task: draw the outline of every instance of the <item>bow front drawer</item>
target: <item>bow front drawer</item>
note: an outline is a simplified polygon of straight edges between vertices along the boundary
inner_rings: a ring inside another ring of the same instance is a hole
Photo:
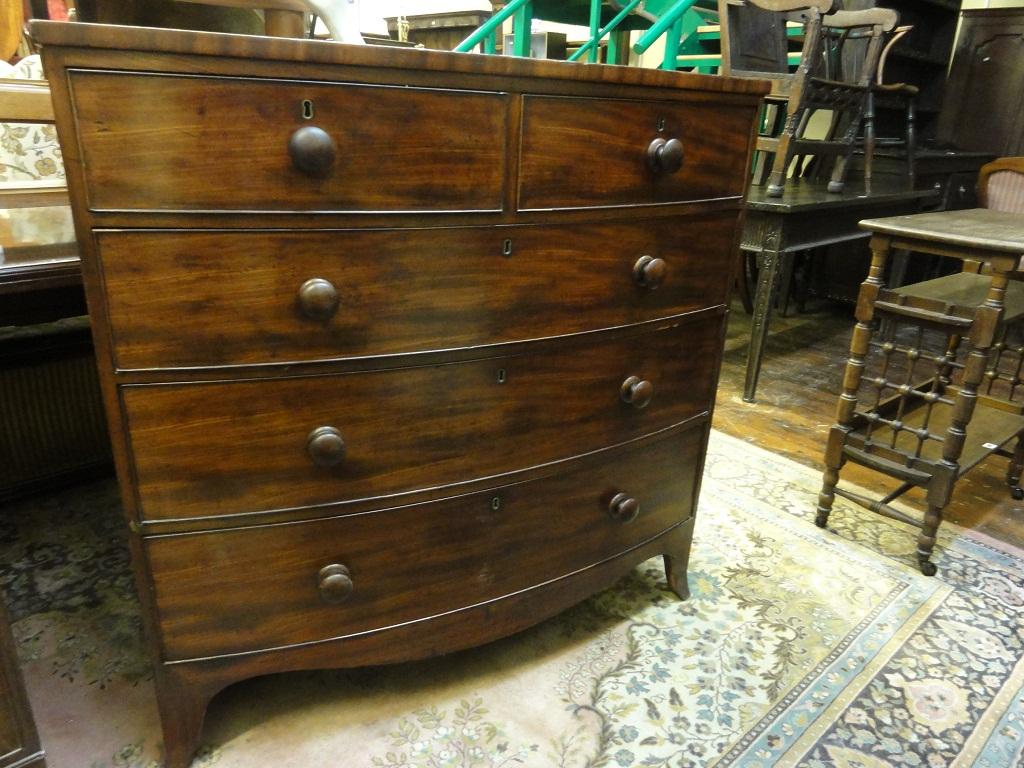
[[[160,615],[165,653],[172,660],[260,650],[371,631],[496,599],[569,574],[632,548],[691,516],[704,430],[699,428],[677,433],[559,475],[439,501],[338,518],[148,538],[145,545],[153,568],[156,608]]]
[[[746,152],[736,152],[738,146],[746,147],[750,133],[749,106],[724,103],[652,101],[530,96],[524,98],[518,201],[520,210],[533,210],[657,204],[742,196],[748,172]]]
[[[502,209],[507,95],[496,93],[220,77],[202,77],[74,70],[69,73],[90,208],[97,210],[353,211],[358,212],[497,210]]]
[[[299,232],[102,232],[97,235],[118,367],[126,369],[272,363],[439,350],[552,337],[663,318],[728,301],[730,270],[721,267],[732,257],[731,213],[624,224]]]
[[[642,437],[705,412],[713,396],[714,361],[721,343],[722,315],[711,313],[672,328],[612,341],[597,339],[573,346],[549,347],[541,352],[473,361],[350,374],[204,383],[124,386],[121,392],[130,429],[142,516],[149,520],[212,516],[319,505],[389,496],[497,476],[566,459]]]

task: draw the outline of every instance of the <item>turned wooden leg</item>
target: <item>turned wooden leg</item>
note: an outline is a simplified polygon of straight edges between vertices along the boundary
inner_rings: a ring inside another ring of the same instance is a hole
[[[919,567],[922,573],[927,576],[933,576],[936,572],[937,568],[930,560],[936,541],[937,531],[942,519],[943,507],[930,504],[925,515],[921,531],[919,535],[916,553]]]
[[[971,348],[964,365],[962,381],[955,400],[949,425],[944,436],[942,458],[936,466],[927,492],[928,506],[918,541],[917,556],[921,571],[926,575],[934,575],[936,568],[930,561],[943,511],[951,496],[953,487],[959,476],[959,462],[977,399],[977,390],[984,377],[988,364],[988,353],[995,339],[1003,313],[1005,294],[1009,278],[1007,272],[994,269],[984,302],[976,309],[970,330]]]
[[[1024,470],[1024,434],[1018,436],[1012,458],[1008,469],[1007,480],[1011,493],[1013,499],[1018,500],[1024,499],[1024,490],[1020,487],[1019,483],[1021,475]]]
[[[157,672],[155,680],[164,741],[164,768],[188,768],[198,747],[207,706],[220,686],[212,690],[183,673],[180,666],[165,666]]]
[[[781,197],[784,191],[789,164],[792,160],[792,144],[798,124],[798,115],[794,113],[789,113],[784,128],[777,138],[776,152],[774,156],[766,192],[768,197]]]
[[[692,539],[688,532],[687,535],[674,536],[669,539],[666,553],[663,557],[667,580],[670,589],[682,600],[687,600],[690,595],[687,577],[687,571]]]
[[[842,451],[849,430],[837,424],[830,429],[825,458],[826,468],[824,472],[822,489],[819,494],[815,520],[815,524],[821,528],[825,528],[835,499],[835,488],[838,483],[840,470],[843,464]]]
[[[871,240],[872,260],[867,277],[860,288],[855,316],[857,320],[851,338],[849,355],[844,373],[841,392],[836,409],[836,422],[830,430],[824,460],[826,468],[824,473],[822,490],[819,494],[815,523],[822,528],[826,526],[834,500],[834,491],[839,479],[839,472],[843,463],[843,447],[849,433],[853,430],[859,389],[871,338],[873,334],[874,304],[880,289],[884,284],[883,277],[889,252],[889,239],[882,237],[876,237]]]

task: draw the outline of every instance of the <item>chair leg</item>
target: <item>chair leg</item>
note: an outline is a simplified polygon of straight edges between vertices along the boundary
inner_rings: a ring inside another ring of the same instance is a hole
[[[799,119],[797,114],[793,113],[788,115],[783,130],[779,136],[775,155],[767,189],[767,197],[782,197],[788,169],[792,156],[792,143]]]
[[[751,177],[751,182],[752,186],[761,186],[765,183],[768,171],[768,165],[767,158],[771,153],[756,148],[754,154],[754,159]]]
[[[906,121],[906,132],[905,136],[907,159],[908,189],[914,189],[916,181],[916,168],[915,164],[916,146],[916,97],[910,94],[907,98]]]
[[[831,179],[827,186],[828,192],[839,194],[845,189],[845,179],[849,160],[856,138],[856,134],[861,122],[861,114],[854,113],[848,116],[849,121],[845,126],[844,135],[841,140],[846,144],[846,150],[836,158]],[[874,144],[874,136],[873,117],[869,117],[870,105],[863,114],[865,134],[865,191],[870,193],[871,162],[873,158]],[[866,98],[870,99],[870,92]]]
[[[874,92],[869,90],[865,98],[865,108],[863,117],[864,133],[864,178],[865,194],[871,194],[873,162],[876,140],[874,122]]]
[[[755,146],[751,183],[754,187],[763,185],[766,181],[769,170],[769,158],[773,153]],[[773,138],[778,132],[779,113],[780,109],[778,104],[764,104],[759,131],[759,136]]]

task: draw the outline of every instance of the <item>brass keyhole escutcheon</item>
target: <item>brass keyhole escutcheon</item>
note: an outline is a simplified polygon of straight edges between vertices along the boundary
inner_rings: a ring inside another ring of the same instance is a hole
[[[509,258],[512,254],[512,239],[505,239],[503,242],[502,251],[502,255]]]
[[[302,100],[301,109],[301,115],[303,120],[311,120],[314,116],[314,109],[313,102],[308,99]]]
[[[507,373],[506,369],[502,368],[498,370],[496,379],[498,384],[502,384],[506,383],[507,379]]]
[[[666,121],[664,117],[657,118],[656,127],[656,132],[660,133],[664,132],[666,127]]]
[[[494,511],[499,511],[502,505],[502,501],[500,496],[494,496],[491,501],[491,509]]]

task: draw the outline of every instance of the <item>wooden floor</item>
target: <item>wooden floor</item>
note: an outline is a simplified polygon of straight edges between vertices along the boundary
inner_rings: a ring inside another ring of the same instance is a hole
[[[808,307],[808,312],[784,319],[773,315],[755,405],[742,402],[750,319],[737,302],[732,309],[714,421],[715,428],[821,471],[826,438],[834,416],[853,323],[852,307],[823,302]],[[1005,482],[1007,460],[994,455],[986,459],[958,483],[952,500],[946,511],[945,519],[1024,548],[1024,503],[1012,500]],[[899,484],[870,470],[847,464],[840,476],[867,489],[888,492]],[[902,498],[922,511],[923,494],[915,489]]]

